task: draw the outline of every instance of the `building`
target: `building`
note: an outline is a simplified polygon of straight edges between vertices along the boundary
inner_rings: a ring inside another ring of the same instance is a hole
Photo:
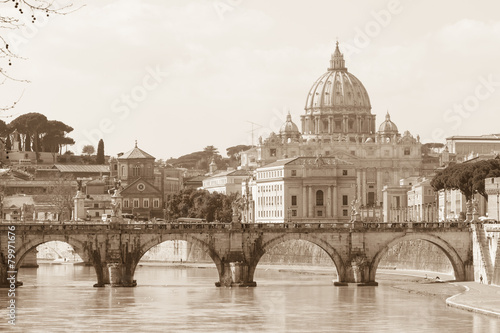
[[[1,208],[2,218],[5,221],[19,221],[28,222],[51,221],[55,221],[59,220],[59,215],[56,207],[49,196],[45,196],[41,195],[37,196],[25,195],[14,195],[3,197]]]
[[[256,169],[254,180],[249,179],[243,186],[244,215],[243,220],[250,222],[273,222],[277,223],[290,222],[318,222],[325,221],[348,222],[351,218],[350,209],[352,201],[356,199],[356,172],[353,164],[334,157],[295,157],[277,161]]]
[[[387,111],[384,121],[376,128],[376,115],[371,113],[372,109],[369,96],[361,81],[348,71],[337,42],[336,50],[331,57],[329,68],[313,84],[306,97],[305,112],[301,117],[301,131],[289,115],[278,133],[271,133],[267,139],[260,138],[257,146],[242,153],[241,160],[241,168],[252,170],[284,158],[316,156],[335,157],[352,163],[355,169],[357,195],[363,208],[381,207],[383,186],[398,186],[400,179],[412,176],[421,176],[424,171],[422,163],[421,144],[418,136],[414,137],[407,131],[401,134]],[[425,170],[433,170],[432,166],[426,165]]]
[[[446,146],[450,154],[455,155],[458,161],[462,160],[464,157],[468,156],[472,153],[479,154],[491,154],[495,152],[500,152],[500,134],[489,134],[491,135],[471,136],[454,136],[446,138]]]
[[[72,179],[82,178],[95,179],[110,175],[110,167],[107,165],[95,165],[61,164],[54,164],[51,168],[45,169],[36,169],[36,179],[57,179],[59,178]]]
[[[125,186],[140,178],[150,183],[154,183],[155,179],[154,170],[154,165],[155,157],[138,148],[136,143],[135,148],[111,160],[110,164],[110,168],[117,171],[116,176],[123,186]],[[114,172],[112,176],[115,176]]]
[[[436,221],[437,217],[437,206],[436,193],[430,184],[431,180],[424,178],[413,184],[408,192],[408,221],[419,222],[427,222]]]
[[[242,183],[246,180],[251,176],[251,172],[244,170],[233,170],[229,169],[231,170],[222,171],[214,173],[203,179],[202,182],[203,183],[202,188],[210,192],[211,193],[216,192],[229,195],[230,194],[237,193],[241,194]]]
[[[110,166],[111,170],[116,170],[117,186],[117,191],[121,201],[120,204],[122,213],[132,214],[140,219],[149,219],[155,217],[164,217],[164,197],[163,188],[155,186],[155,181],[154,166],[155,158],[138,147],[136,143],[134,148],[128,152],[119,156],[118,158],[111,159]]]
[[[499,202],[500,198],[500,177],[493,177],[491,178],[485,178],[485,190],[488,195],[488,206],[487,215],[488,219],[492,219],[500,222],[500,206]]]

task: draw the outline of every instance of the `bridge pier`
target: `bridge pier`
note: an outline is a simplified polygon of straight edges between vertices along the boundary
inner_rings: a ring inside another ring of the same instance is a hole
[[[135,280],[133,280],[133,276],[127,268],[125,264],[116,262],[107,264],[107,269],[109,273],[109,284],[114,287],[135,287],[137,284]]]
[[[256,287],[256,282],[253,281],[253,277],[250,277],[250,268],[248,264],[242,261],[237,261],[233,262],[223,262],[221,266],[222,266],[219,272],[219,281],[214,284],[218,287]]]

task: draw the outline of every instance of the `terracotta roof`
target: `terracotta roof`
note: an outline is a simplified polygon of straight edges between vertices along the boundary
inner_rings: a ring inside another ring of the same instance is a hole
[[[123,154],[122,156],[118,157],[118,159],[154,159],[156,158],[149,154],[137,147],[136,147],[133,149]]]
[[[84,172],[91,173],[109,173],[110,171],[109,166],[107,165],[71,165],[57,164],[53,167],[63,173],[66,172],[81,172],[86,173]]]

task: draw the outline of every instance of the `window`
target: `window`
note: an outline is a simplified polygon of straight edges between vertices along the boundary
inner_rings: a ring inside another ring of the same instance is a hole
[[[153,198],[153,208],[159,208],[160,204],[160,203],[159,199],[155,198],[154,200]]]
[[[99,204],[98,203],[94,203],[93,206],[95,208],[99,208]]]
[[[375,193],[373,192],[368,192],[368,203],[367,201],[368,206],[373,206],[375,203]]]
[[[410,155],[411,150],[409,149],[411,148],[404,148],[404,155]]]
[[[317,216],[320,217],[322,217],[322,211],[320,210],[317,211]]]
[[[346,206],[347,204],[348,206],[348,197],[347,195],[343,195],[342,198],[342,205]]]
[[[316,206],[323,206],[323,191],[319,190],[316,193]]]
[[[354,156],[356,155],[356,152],[354,151],[350,151],[350,154]]]
[[[292,210],[292,216],[295,217],[297,216],[297,210]]]
[[[347,209],[343,209],[343,216],[348,216],[348,210]]]
[[[128,199],[124,199],[123,203],[123,207],[125,208],[129,208],[129,200]]]
[[[291,204],[292,206],[296,206],[297,204],[297,197],[296,195],[292,195],[291,198]]]
[[[139,199],[133,199],[133,207],[135,208],[139,208]]]
[[[143,199],[143,207],[145,208],[149,208],[149,199]]]
[[[330,151],[326,150],[328,151],[325,151],[325,156],[329,156],[330,155]]]
[[[141,166],[137,165],[133,167],[133,176],[140,176],[140,167]]]
[[[276,150],[275,148],[271,148],[270,151],[270,155],[271,157],[275,157],[277,154]]]
[[[297,176],[297,170],[291,170],[291,175],[292,177]]]
[[[342,170],[342,174],[343,176],[347,176],[348,174],[348,170]]]

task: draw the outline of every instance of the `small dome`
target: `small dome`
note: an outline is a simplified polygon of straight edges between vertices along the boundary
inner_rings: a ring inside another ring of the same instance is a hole
[[[370,137],[368,137],[365,142],[366,143],[373,143],[374,142],[372,138]]]
[[[297,125],[292,121],[290,113],[288,113],[286,121],[281,127],[280,130],[280,135],[288,138],[292,137],[293,138],[297,138],[300,136],[300,132]]]
[[[388,112],[387,113],[385,119],[385,121],[380,125],[379,130],[380,134],[396,134],[398,133],[398,129],[395,123],[390,120],[390,116]]]

